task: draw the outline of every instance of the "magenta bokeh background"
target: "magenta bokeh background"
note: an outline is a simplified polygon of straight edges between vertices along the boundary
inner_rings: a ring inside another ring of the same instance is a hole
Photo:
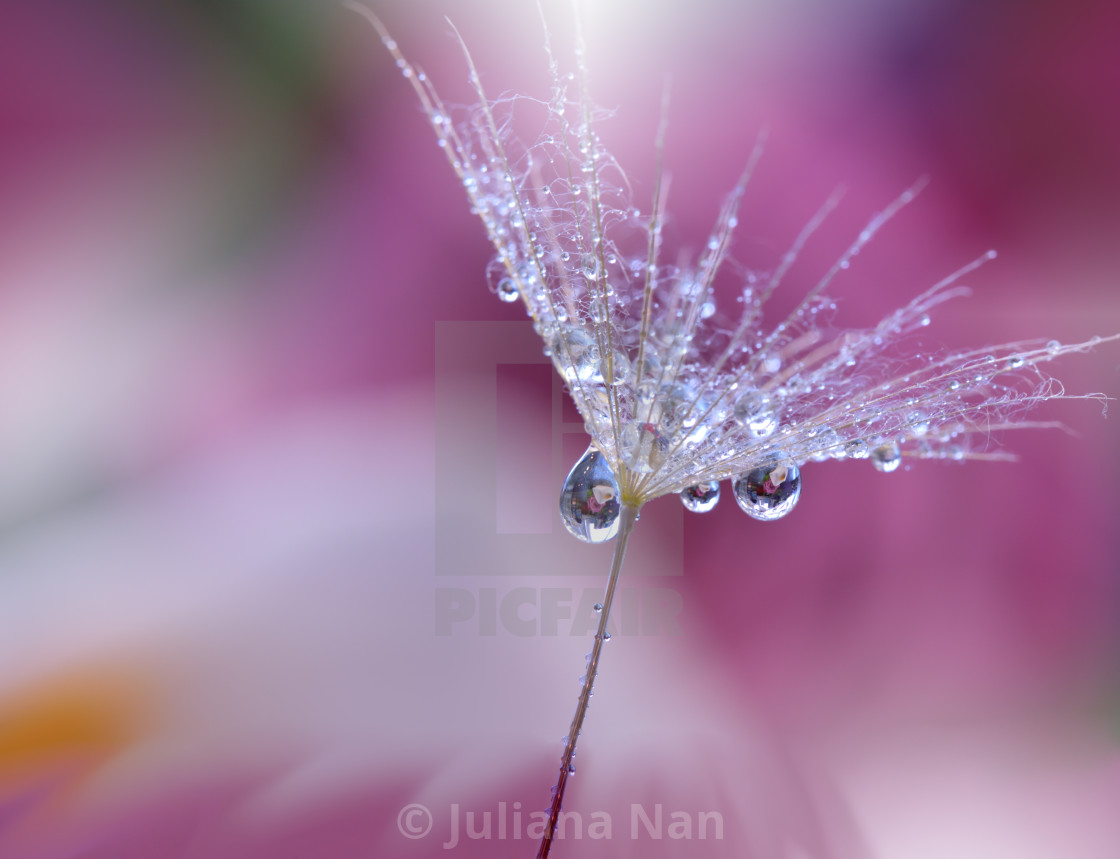
[[[463,361],[437,366],[437,323],[521,322],[521,310],[496,302],[483,277],[491,251],[406,84],[363,21],[330,2],[9,3],[0,32],[0,523],[0,855],[32,859],[78,856],[334,857],[532,855],[527,839],[449,840],[451,812],[544,807],[590,638],[558,633],[518,636],[499,620],[491,636],[478,612],[441,636],[440,600],[454,587],[476,597],[524,588],[537,602],[602,587],[603,551],[495,533],[494,455],[469,447],[480,436],[514,462],[560,450],[562,464],[524,470],[524,510],[550,503],[582,440],[517,433],[554,425],[554,392],[520,339],[490,344],[507,364],[493,409],[448,393],[492,383],[466,328],[442,329]],[[1120,842],[1120,618],[1116,416],[1077,400],[1038,409],[1073,431],[1023,431],[992,440],[1021,457],[1019,463],[920,464],[886,477],[860,462],[809,464],[798,510],[778,523],[750,522],[727,500],[709,516],[687,516],[663,498],[643,514],[626,578],[636,592],[677,600],[676,634],[620,632],[608,648],[568,799],[570,810],[612,815],[612,838],[558,847],[554,855],[740,857],[1106,859]],[[1120,120],[1119,11],[1109,3],[670,2],[611,0],[584,14],[593,95],[616,114],[600,130],[646,206],[661,90],[670,76],[670,252],[697,248],[763,126],[771,137],[741,214],[735,257],[766,270],[838,184],[847,196],[784,285],[792,293],[815,282],[872,215],[923,174],[932,182],[835,283],[842,322],[865,325],[990,248],[1001,257],[967,279],[975,294],[938,312],[927,341],[952,347],[1039,337],[1070,342],[1120,332]],[[425,1],[374,8],[449,100],[470,98],[449,15],[469,45],[489,91],[549,92],[533,3]],[[723,815],[724,839],[680,843],[630,835],[630,806]],[[1053,365],[1070,392],[1120,392],[1114,343]],[[427,838],[404,838],[397,815],[410,802],[430,807],[436,823]],[[546,2],[559,58],[571,56],[567,4]]]

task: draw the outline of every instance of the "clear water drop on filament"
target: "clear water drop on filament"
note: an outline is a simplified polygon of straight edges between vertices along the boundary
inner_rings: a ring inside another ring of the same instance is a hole
[[[716,507],[720,497],[720,485],[718,481],[712,481],[688,487],[680,492],[680,497],[683,505],[688,511],[701,513],[710,511]]]
[[[881,472],[886,473],[895,471],[899,466],[901,462],[901,452],[900,447],[896,444],[892,443],[877,447],[871,451],[870,458],[875,469]]]
[[[776,520],[788,514],[797,503],[801,490],[800,470],[794,462],[780,453],[775,453],[762,465],[745,473],[733,481],[735,500],[743,511],[753,518],[764,521]]]
[[[762,439],[773,435],[778,427],[778,419],[773,407],[773,400],[767,392],[756,390],[748,390],[739,396],[733,407],[733,414],[736,420],[745,426],[753,437]]]
[[[517,301],[520,296],[516,283],[511,278],[505,277],[500,280],[497,285],[497,294],[500,300],[504,302],[509,303]]]
[[[567,531],[581,541],[591,543],[603,543],[613,538],[619,530],[620,492],[616,477],[602,453],[594,446],[590,446],[568,475],[562,488],[559,504],[561,517]]]

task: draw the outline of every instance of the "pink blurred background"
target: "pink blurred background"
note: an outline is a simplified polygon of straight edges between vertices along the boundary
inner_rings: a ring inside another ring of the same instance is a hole
[[[0,855],[16,857],[333,857],[533,855],[534,845],[511,822],[546,806],[590,636],[572,634],[583,598],[605,582],[605,553],[575,544],[541,520],[582,443],[516,307],[499,304],[485,287],[489,248],[406,85],[367,25],[332,2],[8,3],[0,36],[0,531]],[[1020,463],[922,464],[886,477],[860,462],[809,464],[798,510],[777,524],[748,521],[728,499],[711,515],[686,517],[672,498],[650,504],[636,533],[617,636],[608,647],[566,807],[612,818],[611,838],[557,846],[554,856],[728,856],[764,859],[1107,859],[1120,843],[1120,616],[1116,422],[1092,402],[1062,402],[1038,412],[1075,430],[1016,433],[998,440]],[[849,192],[785,287],[811,285],[868,219],[922,174],[933,181],[835,284],[843,322],[866,324],[990,248],[1001,258],[968,278],[975,294],[937,314],[928,341],[953,346],[1039,337],[1071,341],[1119,332],[1120,12],[1109,3],[647,2],[606,0],[584,14],[593,94],[616,113],[601,132],[647,205],[661,88],[671,76],[669,247],[695,250],[763,126],[771,138],[742,214],[735,255],[748,267],[768,268],[837,184]],[[532,3],[426,1],[373,7],[449,100],[468,100],[464,67],[445,15],[462,31],[489,89],[549,93],[540,29]],[[1053,366],[1071,392],[1120,393],[1120,349],[1109,345]],[[719,813],[724,836],[685,844],[630,829],[633,803],[651,815]],[[490,838],[453,840],[454,808],[491,818]],[[567,5],[547,2],[559,57],[571,56]],[[400,813],[414,802],[431,811],[431,832],[409,839],[424,818]]]

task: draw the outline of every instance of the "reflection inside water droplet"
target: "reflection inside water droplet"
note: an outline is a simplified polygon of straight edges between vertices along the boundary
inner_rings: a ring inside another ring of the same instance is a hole
[[[602,453],[592,445],[570,472],[563,486],[559,503],[561,518],[567,530],[578,539],[590,543],[601,543],[611,539],[617,534],[619,527],[618,517],[620,512],[619,489],[615,476]]]
[[[876,470],[885,473],[892,472],[898,468],[901,462],[901,454],[900,447],[894,443],[876,447],[871,453],[870,459]]]
[[[780,453],[775,453],[767,464],[747,472],[733,481],[733,489],[736,501],[742,510],[753,518],[766,521],[778,519],[790,512],[798,501],[801,489],[801,480],[798,466]]]
[[[688,487],[681,492],[680,496],[683,506],[690,511],[701,513],[713,510],[720,498],[720,485],[717,480]]]

